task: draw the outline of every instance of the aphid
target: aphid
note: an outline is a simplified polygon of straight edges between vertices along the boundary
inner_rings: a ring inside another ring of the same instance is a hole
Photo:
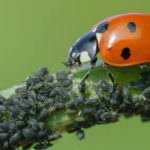
[[[52,83],[54,81],[54,77],[55,76],[48,74],[44,80],[44,82],[49,83],[47,82]]]
[[[2,142],[6,140],[7,140],[8,136],[8,133],[0,133],[0,142]]]
[[[38,122],[38,125],[39,129],[44,130],[45,126],[44,122]]]
[[[67,66],[71,66],[75,64],[79,64],[79,66],[82,62],[89,61],[91,65],[90,69],[83,78],[82,81],[83,81],[88,77],[91,72],[92,69],[96,66],[97,58],[97,53],[100,53],[102,59],[105,65],[106,64],[111,66],[120,67],[131,66],[149,63],[150,61],[150,43],[149,45],[150,32],[149,28],[150,24],[150,15],[142,13],[129,13],[125,14],[122,14],[111,17],[102,21],[96,25],[93,30],[89,32],[82,36],[69,50],[69,54],[68,59],[66,63]],[[139,56],[139,52],[141,52],[140,57]],[[142,49],[141,47],[142,44]]]
[[[140,117],[141,115],[141,119],[143,122],[150,121],[150,109],[148,110],[143,111],[145,112],[141,112]]]
[[[6,131],[13,132],[15,130],[16,126],[14,121],[10,120],[6,121],[4,121],[3,124],[3,129]]]
[[[49,147],[53,145],[50,143],[38,143],[34,146],[35,150],[43,150],[48,148]]]
[[[81,127],[86,128],[88,128],[96,124],[96,122],[95,118],[91,117],[87,118],[84,122],[80,123],[81,125]]]
[[[29,124],[31,128],[35,131],[39,130],[38,129],[38,123],[36,119],[32,118],[31,117],[28,121],[28,126]]]
[[[141,78],[139,80],[133,81],[131,82],[131,86],[137,89],[141,89],[141,90],[146,88],[149,87],[150,83],[150,72],[146,71],[142,71],[141,74]]]
[[[44,67],[40,68],[40,69],[36,74],[35,72],[35,76],[41,77],[47,74],[48,74],[48,69],[45,67]]]
[[[144,83],[144,81],[150,84],[150,72],[146,71],[142,71],[141,74],[141,76]],[[148,63],[148,65],[149,65],[149,64]]]
[[[18,95],[25,96],[26,96],[26,87],[24,86],[25,87],[20,87],[15,90],[15,91]]]
[[[83,94],[85,94],[86,88],[86,86],[85,82],[81,82],[83,83],[79,85],[79,91]]]
[[[13,145],[17,143],[19,139],[21,139],[22,136],[20,131],[17,131],[16,133],[11,136],[9,141],[11,145],[12,144]]]
[[[9,147],[9,142],[8,141],[4,141],[3,147],[5,148],[3,149],[8,149]]]
[[[28,97],[27,100],[28,104],[31,108],[35,108],[35,101],[30,97]]]
[[[75,99],[74,102],[75,106],[79,106],[84,104],[85,100],[83,97],[79,97]]]
[[[105,112],[103,113],[102,113],[100,117],[102,120],[102,121],[107,122],[112,122],[117,121],[119,116],[118,115],[116,112]]]
[[[2,105],[6,99],[1,95],[0,96],[0,105]]]
[[[38,101],[43,101],[43,102],[47,100],[47,97],[42,95],[43,94],[37,94],[36,98],[37,98]]]
[[[149,87],[143,90],[145,91],[142,92],[142,96],[143,95],[148,99],[150,100],[150,87]]]
[[[30,106],[28,102],[29,101],[23,100],[21,101],[20,101],[19,105],[21,106],[19,107],[25,111],[28,111],[30,108]]]
[[[15,98],[11,99],[13,98],[11,98],[5,101],[4,102],[4,106],[9,107],[14,105],[18,105],[19,103],[19,101]]]
[[[127,87],[123,87],[122,90],[123,98],[123,102],[127,104],[131,104],[132,102],[132,97],[130,92],[128,88]]]
[[[145,88],[145,85],[142,80],[135,80],[137,81],[133,81],[130,83],[132,87],[136,88],[137,89],[141,89]]]
[[[1,105],[0,106],[0,113],[5,113],[6,110],[5,106]]]
[[[49,108],[52,107],[54,103],[54,100],[52,99],[48,99],[43,102],[43,107],[47,109],[51,109]]]
[[[39,83],[38,84],[34,84],[34,86],[32,86],[32,89],[35,90],[39,90],[43,85],[43,83],[39,81]]]
[[[97,93],[98,98],[104,101],[110,101],[110,97],[113,90],[113,89],[112,85],[105,81],[104,80],[100,80],[100,81],[97,86],[96,91],[96,95]]]
[[[71,73],[64,71],[60,72],[57,72],[56,75],[56,79],[59,81],[63,81],[68,79],[68,75]]]
[[[17,121],[16,122],[16,128],[21,129],[25,124],[25,122],[20,120],[19,120]]]
[[[51,86],[53,85],[49,85],[46,83],[43,84],[42,82],[41,85],[42,86],[39,90],[38,88],[38,93],[44,96],[49,96],[50,91],[51,93],[52,87]],[[54,88],[54,87],[53,86],[53,88]]]
[[[66,129],[68,133],[72,133],[80,129],[80,125],[77,123],[76,123],[72,125],[67,127],[67,129]]]
[[[48,135],[48,140],[51,141],[61,138],[62,138],[61,134],[59,132],[55,132],[57,133],[54,133],[50,135]]]
[[[39,131],[36,136],[37,136],[37,138],[41,139],[45,137],[46,137],[47,133],[46,131]]]
[[[83,140],[85,137],[84,131],[80,129],[81,130],[77,130],[76,133],[76,135],[79,140]]]
[[[13,118],[17,118],[21,120],[25,117],[26,113],[25,111],[20,109],[19,106],[11,106],[10,108],[9,106],[10,113]]]
[[[73,110],[71,109],[75,109],[76,105],[75,105],[74,101],[71,101],[67,103],[67,108]]]
[[[57,87],[53,89],[50,94],[50,97],[54,98],[62,95],[62,89],[59,87]]]
[[[23,136],[29,140],[31,140],[35,137],[36,133],[34,132],[32,128],[24,128],[22,131]]]
[[[104,91],[100,90],[102,89],[96,89],[96,94],[98,98],[99,103],[100,101],[107,104],[110,103],[111,93],[107,91],[108,92]]]
[[[118,86],[114,92],[112,92],[111,97],[111,104],[114,106],[116,106],[116,108],[120,106],[117,105],[120,105],[123,101],[123,95],[122,88]]]
[[[91,115],[95,112],[94,108],[84,108],[82,111],[82,115],[85,116],[87,115]]]
[[[55,112],[56,111],[56,107],[55,106],[51,106],[49,109],[49,113]]]
[[[55,102],[54,106],[56,109],[57,110],[65,108],[65,104],[60,102],[56,103]]]
[[[98,100],[93,98],[94,99],[89,99],[85,101],[85,105],[90,106],[94,106],[98,104]]]
[[[77,113],[77,110],[75,109],[69,109],[68,107],[67,112],[68,114],[72,115]]]
[[[68,79],[67,80],[63,80],[63,82],[61,82],[61,86],[66,88],[71,86],[72,84],[72,80]]]
[[[34,88],[37,89],[42,86],[39,82],[40,82],[40,78],[35,76],[33,77],[28,77],[25,82],[26,83],[26,87],[29,88],[29,87],[31,88],[35,87]],[[39,86],[37,87],[38,86],[34,87],[36,85],[37,85]],[[38,83],[39,83],[40,84],[38,84]]]
[[[67,108],[71,109],[75,109],[75,108],[84,104],[85,100],[83,97],[77,97],[79,98],[75,98],[72,102],[71,100],[68,104],[67,102]]]
[[[33,90],[27,92],[27,97],[29,97],[34,100],[36,100],[36,92]]]
[[[77,116],[76,118],[75,116],[75,121],[79,123],[82,122],[86,121],[84,120],[86,119],[82,116]]]
[[[98,88],[102,89],[104,91],[109,92],[110,90],[110,93],[112,88],[111,84],[110,84],[107,82],[103,80],[100,80],[98,86]]]
[[[47,117],[48,113],[49,113],[48,109],[44,108],[43,108],[39,114],[39,119],[43,119],[42,120],[46,117]]]

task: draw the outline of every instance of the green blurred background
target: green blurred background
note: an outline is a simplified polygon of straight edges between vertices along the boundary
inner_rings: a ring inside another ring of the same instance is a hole
[[[0,0],[0,73],[0,88],[1,90],[23,82],[26,76],[37,71],[40,67],[44,66],[48,67],[51,72],[54,72],[65,69],[62,63],[64,61],[67,55],[67,50],[74,41],[84,33],[88,31],[94,24],[103,19],[116,14],[130,12],[141,12],[150,13],[150,1],[146,0],[124,0],[120,1],[112,0],[94,0],[90,1],[84,0]],[[73,133],[72,135],[64,134],[64,138],[56,142],[54,146],[50,150],[63,150],[67,149],[76,150],[92,150],[90,149],[99,150],[134,150],[132,149],[141,150],[141,149],[146,150],[150,148],[150,123],[145,124],[140,122],[140,119],[136,118],[126,119],[122,119],[119,123],[94,127],[86,131],[86,138],[81,142],[77,140]]]

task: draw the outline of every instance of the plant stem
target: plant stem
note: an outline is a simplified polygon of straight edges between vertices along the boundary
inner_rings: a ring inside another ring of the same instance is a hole
[[[107,123],[114,122],[118,121],[121,114],[123,114],[128,117],[135,115],[141,115],[143,121],[150,119],[149,111],[150,109],[146,110],[145,105],[149,106],[147,94],[144,89],[148,89],[150,86],[150,71],[148,67],[142,70],[137,66],[135,67],[118,68],[112,67],[108,67],[108,70],[104,69],[101,62],[100,62],[98,66],[93,70],[89,78],[83,86],[84,87],[79,87],[79,82],[82,76],[84,75],[88,68],[84,66],[82,69],[77,69],[73,73],[71,78],[61,79],[57,79],[57,74],[53,75],[55,79],[54,83],[52,88],[52,92],[54,88],[56,93],[53,92],[56,98],[52,100],[52,95],[49,97],[47,97],[47,102],[53,102],[53,106],[47,107],[48,104],[44,105],[45,101],[38,103],[36,114],[30,116],[26,119],[35,119],[39,122],[44,122],[45,126],[44,132],[45,130],[50,134],[43,137],[43,143],[48,137],[50,142],[60,137],[59,135],[64,131],[71,132],[77,131],[76,132],[80,131],[84,128],[87,128],[97,124],[102,124]],[[6,90],[0,92],[0,94],[7,98],[13,97],[13,94],[18,97],[15,90],[23,87],[27,85],[19,85]],[[13,148],[20,146],[26,147],[37,142],[36,140],[30,140],[26,137],[19,139],[17,144]],[[47,78],[49,79],[48,74],[40,76],[42,79],[35,87],[39,90],[43,90],[40,88],[46,85],[51,87],[50,82],[47,85]],[[108,72],[111,73],[117,86],[114,87],[110,80],[108,76]],[[48,113],[41,120],[39,119],[42,111]],[[71,80],[72,84],[63,87],[62,84],[68,84],[63,82],[65,81],[67,82]],[[27,93],[34,92],[32,85],[29,91],[27,88]],[[61,93],[64,95],[57,97],[57,94],[61,94],[59,90],[66,93]],[[66,95],[64,94],[68,94],[66,98],[61,98]],[[25,125],[29,128],[29,124]],[[38,84],[39,89],[36,87]],[[39,96],[43,96],[42,94]]]

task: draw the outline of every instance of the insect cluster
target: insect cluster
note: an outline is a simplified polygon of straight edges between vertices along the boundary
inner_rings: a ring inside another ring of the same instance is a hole
[[[28,78],[25,82],[25,86],[16,89],[15,94],[7,99],[1,96],[0,99],[0,150],[12,150],[21,145],[25,148],[30,147],[35,142],[35,149],[43,149],[48,147],[52,145],[50,142],[61,137],[60,133],[56,132],[57,133],[52,133],[52,131],[46,129],[46,125],[45,120],[46,117],[51,115],[51,112],[56,111],[63,109],[65,105],[64,100],[67,101],[68,94],[66,90],[63,89],[63,87],[67,87],[71,84],[71,80],[68,79],[68,73],[63,72],[61,75],[57,72],[57,79],[54,79],[54,76],[49,74],[48,70],[46,68],[42,68],[33,76]],[[61,77],[66,79],[65,81],[61,81]]]
[[[82,88],[76,87],[75,89],[76,79],[72,79],[71,73],[63,71],[52,75],[48,72],[47,68],[42,68],[36,73],[27,79],[24,86],[16,89],[15,93],[7,99],[1,96],[0,99],[0,150],[13,150],[19,146],[21,146],[27,149],[33,145],[36,150],[43,150],[52,145],[52,141],[61,138],[61,129],[65,130],[69,133],[76,132],[77,136],[80,140],[84,138],[84,128],[88,128],[94,125],[98,124],[102,124],[114,122],[118,121],[120,114],[124,114],[127,118],[134,115],[141,115],[142,120],[146,121],[150,120],[150,86],[146,87],[138,96],[133,96],[128,87],[117,86],[115,89],[112,84],[106,81],[101,80],[97,83],[93,83],[92,85],[88,85],[88,80]],[[63,125],[63,120],[55,130],[53,128],[55,127],[48,127],[48,120],[54,121],[53,116],[57,115],[57,112],[65,112],[61,114],[68,116],[67,117],[72,121],[70,123]],[[94,93],[89,95],[89,91]]]
[[[144,71],[142,72],[141,73],[141,78],[138,80],[131,82],[131,84],[134,88],[139,89],[143,89],[150,86],[150,72]]]

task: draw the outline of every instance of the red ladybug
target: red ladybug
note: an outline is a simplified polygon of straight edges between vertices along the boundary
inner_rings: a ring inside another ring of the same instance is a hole
[[[84,35],[70,48],[69,55],[67,63],[68,65],[72,65],[76,63],[80,64],[84,61],[90,61],[92,66],[94,66],[96,62],[96,57],[98,52],[100,52],[101,57],[104,63],[112,66],[121,67],[143,64],[150,62],[150,15],[141,13],[126,13],[128,14],[123,14],[111,17],[102,21],[95,26],[92,30]]]

